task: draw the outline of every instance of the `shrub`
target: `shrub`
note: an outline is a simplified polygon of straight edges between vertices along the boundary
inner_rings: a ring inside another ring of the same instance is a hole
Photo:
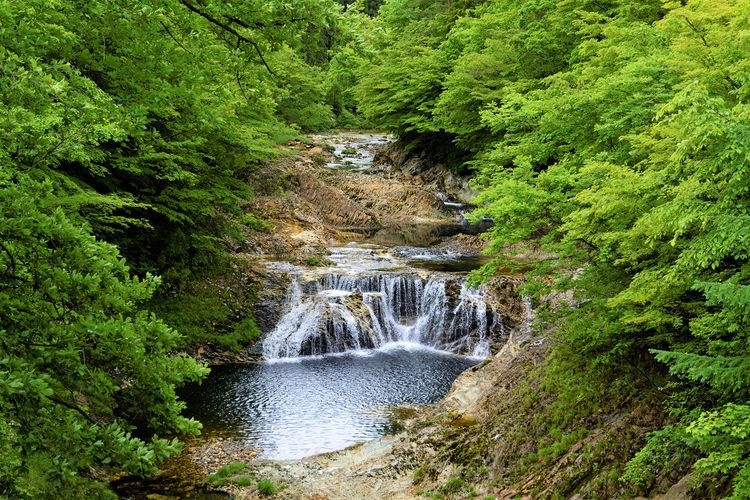
[[[246,227],[253,231],[260,232],[268,232],[273,229],[273,225],[269,222],[262,219],[253,214],[249,213],[246,213],[239,217],[239,222]]]
[[[257,487],[260,494],[266,496],[271,496],[275,494],[278,490],[277,485],[273,481],[266,479],[262,479],[257,481]]]
[[[230,478],[248,470],[247,464],[240,462],[234,462],[222,467],[215,473],[208,476],[204,482],[217,486],[233,482]],[[244,478],[248,476],[240,476]]]

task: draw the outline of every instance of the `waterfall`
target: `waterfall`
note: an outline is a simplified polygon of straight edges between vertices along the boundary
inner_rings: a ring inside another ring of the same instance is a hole
[[[424,278],[416,274],[383,273],[354,275],[330,273],[307,280],[301,275],[295,276],[286,295],[284,314],[274,330],[267,335],[263,342],[263,354],[266,359],[290,358],[376,348],[395,342],[409,342],[459,354],[486,357],[490,352],[490,338],[503,334],[503,326],[500,317],[486,302],[485,288],[472,289],[467,286],[464,278],[451,276]]]

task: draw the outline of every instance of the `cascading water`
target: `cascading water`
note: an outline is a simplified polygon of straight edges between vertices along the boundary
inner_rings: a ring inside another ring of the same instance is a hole
[[[267,335],[263,343],[263,356],[268,360],[377,348],[393,342],[410,342],[449,352],[479,357],[489,356],[490,337],[503,331],[499,315],[485,301],[485,289],[469,289],[464,279],[451,276],[425,278],[415,273],[375,273],[363,275],[329,273],[305,282],[301,274],[293,279],[287,297],[286,311],[274,330]]]
[[[236,442],[262,450],[262,456],[274,459],[293,459],[338,449],[392,432],[390,408],[395,405],[432,403],[445,395],[458,375],[490,354],[490,347],[506,337],[501,315],[512,326],[517,322],[506,294],[510,291],[493,285],[493,290],[468,288],[464,275],[483,263],[483,258],[446,241],[458,233],[473,234],[480,229],[457,219],[448,225],[410,224],[361,233],[366,243],[351,242],[328,249],[328,268],[307,267],[281,262],[266,262],[270,287],[263,296],[264,327],[263,352],[266,362],[215,367],[205,383],[184,388],[182,396],[188,403],[189,414],[204,423],[204,436],[222,436],[225,442]],[[336,145],[336,160],[326,166],[332,169],[368,171],[374,151],[373,140],[345,135]],[[446,212],[460,212],[467,208],[444,197]],[[289,282],[285,297],[280,297],[275,285]]]

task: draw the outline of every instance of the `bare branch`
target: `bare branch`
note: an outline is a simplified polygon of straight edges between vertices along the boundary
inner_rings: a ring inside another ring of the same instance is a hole
[[[74,404],[65,401],[60,399],[53,396],[46,396],[49,400],[77,412],[85,418],[91,423],[95,425],[99,425],[99,423],[81,408]]]
[[[6,269],[5,273],[7,273],[11,269],[14,276],[16,273],[16,262],[14,257],[10,251],[1,240],[0,242],[0,249],[2,250],[8,255],[10,262]]]
[[[252,46],[255,50],[262,63],[271,75],[278,76],[270,67],[264,57],[257,43],[241,34],[233,27],[219,20],[191,3],[187,0],[180,0],[181,3],[189,10],[197,14],[216,26],[233,35],[243,42]]]
[[[246,93],[241,81],[239,69],[236,69],[235,73],[237,85],[242,95],[247,103],[251,103]]]
[[[174,40],[176,44],[188,53],[192,55],[194,55],[191,51],[182,44],[174,35],[166,24],[162,21],[160,21],[160,23],[169,36]]]
[[[697,27],[687,16],[683,16],[684,19],[688,25],[701,39],[705,47],[709,47],[709,46],[706,39],[704,35]]]
[[[710,48],[710,47],[704,34],[687,16],[682,16],[686,23],[690,28],[693,32],[697,34],[706,48]],[[724,78],[728,81],[732,88],[738,89],[742,86],[737,82],[724,70]],[[717,63],[709,51],[707,57],[712,66]]]
[[[250,23],[242,19],[229,15],[224,15],[225,19],[244,28],[249,29],[260,29],[270,27],[282,27],[287,25],[291,23],[307,21],[307,19],[303,18],[293,18],[286,20],[279,20],[271,22],[265,23]]]

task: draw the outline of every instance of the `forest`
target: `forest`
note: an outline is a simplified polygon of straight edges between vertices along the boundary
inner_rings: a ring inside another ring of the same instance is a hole
[[[187,295],[188,284],[223,269],[243,230],[264,224],[243,209],[264,183],[266,164],[283,154],[278,146],[312,131],[365,127],[392,132],[411,150],[423,151],[461,173],[471,174],[476,192],[474,218],[491,217],[496,222],[486,235],[492,260],[471,276],[477,284],[509,269],[524,270],[524,291],[539,303],[537,328],[553,332],[555,347],[541,369],[541,386],[555,398],[540,420],[539,443],[568,433],[607,402],[644,399],[663,408],[665,421],[613,475],[623,496],[652,491],[657,477],[691,471],[695,489],[708,497],[750,498],[750,0],[314,0],[221,2],[213,0],[2,0],[0,12],[0,496],[10,498],[109,496],[108,478],[117,473],[152,475],[162,460],[181,451],[179,436],[198,433],[201,424],[184,416],[175,389],[205,376],[209,369],[184,353],[208,338],[230,348],[247,345],[260,335],[252,317],[228,318],[214,299]],[[566,304],[553,310],[541,298],[568,291]],[[223,323],[219,334],[202,327],[209,321]]]

